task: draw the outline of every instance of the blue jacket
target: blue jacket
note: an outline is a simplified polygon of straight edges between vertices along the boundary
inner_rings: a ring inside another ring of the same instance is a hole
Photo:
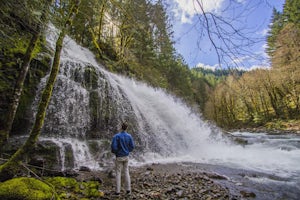
[[[118,157],[121,157],[128,156],[130,152],[134,149],[134,142],[132,136],[128,133],[124,131],[121,132],[115,135],[114,136],[112,140],[111,147],[111,152],[115,154],[117,158]]]

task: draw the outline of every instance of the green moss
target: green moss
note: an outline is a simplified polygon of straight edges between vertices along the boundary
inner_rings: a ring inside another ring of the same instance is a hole
[[[85,195],[88,197],[98,197],[99,195],[99,191],[97,189],[93,188],[92,188],[88,190],[87,190]]]
[[[4,53],[5,51],[4,55],[10,57],[16,54],[25,54],[26,51],[30,42],[32,35],[28,33],[21,35],[19,33],[15,32],[11,37],[16,39],[7,41],[1,40],[1,42],[3,45]],[[36,57],[37,54],[42,51],[43,46],[45,46],[46,42],[45,38],[42,37],[41,36],[37,42],[37,44],[34,49],[32,56],[35,57]]]
[[[68,194],[63,192],[64,193],[59,194],[59,197],[62,199],[67,199],[68,198]]]
[[[43,182],[34,178],[33,178],[19,177],[21,178],[16,178],[0,183],[0,199],[13,200],[21,199],[24,200],[31,200],[56,199],[60,199],[55,193],[55,191],[49,186]]]
[[[45,179],[54,186],[58,194],[61,199],[81,199],[88,198],[86,199],[101,197],[104,195],[103,192],[98,191],[99,187],[100,189],[100,185],[97,181],[77,182],[74,178],[58,177],[53,177]]]
[[[46,180],[53,185],[54,185],[55,188],[62,189],[66,188],[71,189],[76,189],[76,187],[78,187],[77,181],[73,178],[59,177],[50,177],[52,178],[47,178]]]
[[[81,188],[85,188],[80,192],[86,197],[98,197],[102,195],[102,193],[98,191],[99,187],[99,183],[94,181],[91,181],[87,182],[83,182],[81,186]]]

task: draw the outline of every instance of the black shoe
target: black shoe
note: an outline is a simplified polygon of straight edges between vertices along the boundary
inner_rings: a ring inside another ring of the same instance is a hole
[[[121,194],[117,192],[114,193],[115,196],[119,196]]]
[[[126,194],[129,195],[131,194],[131,191],[128,190],[127,192],[126,190]]]

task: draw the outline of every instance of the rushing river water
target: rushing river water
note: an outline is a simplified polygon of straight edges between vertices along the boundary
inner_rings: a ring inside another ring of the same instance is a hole
[[[61,164],[64,165],[64,149],[67,143],[73,149],[75,168],[84,165],[96,170],[101,168],[97,165],[97,157],[90,151],[88,143],[92,140],[86,140],[87,132],[90,128],[92,123],[91,106],[91,96],[96,94],[100,101],[95,104],[98,109],[96,125],[102,128],[105,121],[101,117],[106,110],[104,106],[110,105],[109,113],[105,114],[108,119],[118,118],[123,119],[129,118],[136,123],[134,133],[138,149],[133,155],[132,165],[140,165],[146,163],[172,162],[191,163],[200,170],[212,170],[229,177],[229,181],[223,183],[233,190],[234,186],[252,188],[257,195],[257,199],[295,199],[300,198],[300,137],[295,135],[272,135],[234,132],[230,137],[225,135],[217,128],[212,126],[206,122],[186,105],[178,99],[157,88],[153,88],[143,83],[125,77],[110,73],[97,63],[92,53],[74,42],[71,38],[66,37],[61,58],[61,68],[48,110],[41,140],[51,140],[61,148]],[[87,69],[93,69],[98,76],[97,88],[88,88],[83,80]],[[100,143],[111,139],[112,133],[100,135],[94,141]],[[47,39],[54,50],[55,34],[49,34]],[[46,81],[46,76],[41,82],[39,89],[41,91]],[[234,142],[236,137],[245,141],[241,144]],[[106,123],[112,123],[109,119]]]
[[[271,135],[264,133],[235,132],[231,134],[231,140],[236,140],[243,141],[243,145],[230,142],[226,139],[212,140],[208,140],[206,144],[202,143],[198,146],[191,149],[183,155],[178,157],[159,158],[157,155],[148,156],[146,160],[150,163],[161,163],[172,162],[185,163],[185,165],[192,166],[199,171],[214,172],[228,177],[227,180],[217,180],[222,184],[230,189],[232,194],[240,195],[240,191],[245,191],[252,192],[256,195],[255,199],[267,200],[284,199],[292,199],[296,200],[300,198],[300,136],[284,134],[280,135]]]
[[[243,151],[249,151],[247,149],[256,152],[251,160],[247,161],[248,165],[246,168],[244,164],[239,165],[238,163],[233,165],[228,163],[226,159],[220,164],[204,164],[188,163],[199,170],[215,172],[227,176],[228,180],[219,180],[219,182],[229,188],[232,194],[240,195],[240,191],[252,192],[256,195],[255,199],[267,200],[288,199],[296,200],[300,198],[300,164],[297,168],[297,162],[299,165],[300,136],[283,134],[281,135],[270,135],[263,133],[256,133],[236,132],[231,134],[237,138],[242,139],[248,142]],[[272,154],[267,153],[269,157],[268,159],[261,149],[268,149]],[[273,167],[267,162],[273,163]],[[242,159],[241,164],[246,159]],[[256,167],[254,163],[259,163]],[[261,166],[264,162],[266,166]],[[249,156],[246,152],[245,156]],[[283,169],[279,169],[281,165]]]

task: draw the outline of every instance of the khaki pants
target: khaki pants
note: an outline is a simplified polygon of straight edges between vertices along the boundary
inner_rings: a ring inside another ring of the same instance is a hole
[[[115,165],[116,167],[116,193],[120,193],[121,187],[121,176],[123,170],[125,182],[125,187],[126,191],[131,191],[131,184],[129,171],[128,162],[128,156],[124,156],[126,157],[116,157]]]

